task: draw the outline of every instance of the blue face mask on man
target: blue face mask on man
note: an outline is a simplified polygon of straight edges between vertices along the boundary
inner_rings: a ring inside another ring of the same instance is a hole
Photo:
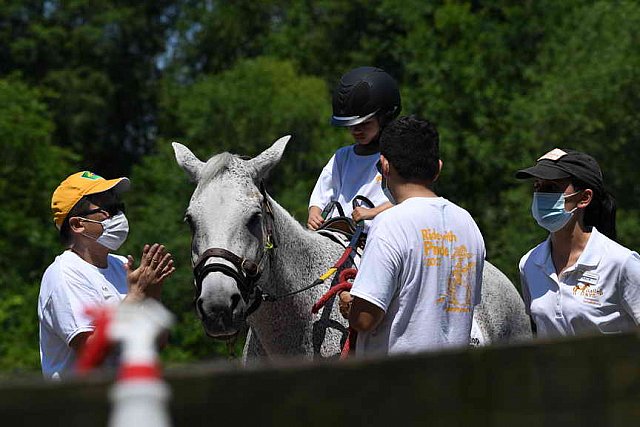
[[[376,168],[382,179],[381,184],[382,190],[384,194],[390,202],[392,204],[396,206],[397,202],[389,189],[387,184],[387,180],[382,171],[382,165],[380,160],[376,164]]]
[[[384,194],[387,198],[391,204],[396,205],[397,203],[396,199],[394,197],[389,189],[387,185],[387,179],[382,174],[382,180],[381,184],[382,190]]]
[[[540,226],[551,232],[555,232],[563,228],[570,220],[577,207],[569,211],[565,211],[565,199],[579,193],[577,192],[567,195],[560,193],[534,192],[531,210],[534,218]]]

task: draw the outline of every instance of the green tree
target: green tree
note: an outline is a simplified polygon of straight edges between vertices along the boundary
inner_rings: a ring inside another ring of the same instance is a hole
[[[8,0],[0,9],[0,76],[18,72],[29,85],[41,87],[55,123],[53,141],[61,146],[71,147],[97,171],[107,176],[119,175],[130,170],[131,164],[152,147],[155,135],[156,87],[160,73],[158,56],[165,51],[168,28],[172,25],[177,5],[172,1],[117,1],[29,2]]]
[[[168,85],[166,99],[172,108],[165,108],[170,114],[171,121],[175,134],[204,159],[214,153],[229,151],[243,155],[255,156],[284,134],[293,134],[293,139],[287,148],[286,159],[270,179],[272,192],[276,193],[285,206],[300,215],[306,215],[306,204],[310,191],[321,168],[328,160],[335,149],[350,140],[347,133],[328,125],[331,109],[327,89],[322,80],[300,74],[291,62],[265,57],[241,61],[228,71],[202,77],[195,83],[185,86],[173,84]]]
[[[0,167],[0,268],[4,272],[0,277],[0,326],[3,344],[0,348],[0,370],[38,367],[39,363],[36,306],[40,278],[51,258],[60,248],[50,209],[51,195],[62,177],[69,172],[69,164],[73,158],[67,151],[49,143],[53,127],[50,115],[41,99],[40,93],[14,78],[9,80],[0,79],[0,150],[4,155]]]
[[[640,24],[640,5],[634,2],[612,2],[600,1],[575,7],[555,25],[546,27],[544,43],[535,62],[530,63],[525,73],[531,82],[531,89],[525,94],[514,96],[507,119],[508,129],[504,138],[516,162],[512,162],[511,171],[532,164],[540,155],[555,147],[577,149],[592,154],[599,162],[604,172],[605,182],[616,198],[620,209],[618,213],[619,241],[632,249],[640,247],[640,193],[635,183],[636,171],[635,166],[640,160],[640,154],[636,148],[640,127],[636,108],[640,103],[640,47],[637,29]],[[530,219],[527,225],[516,219],[526,215],[522,207],[531,205],[531,186],[510,181],[517,187],[503,192],[501,197],[503,209],[497,218],[498,243],[505,254],[499,261],[505,266],[509,261],[515,270],[516,254],[521,254],[543,239],[540,232],[533,232],[538,226]]]

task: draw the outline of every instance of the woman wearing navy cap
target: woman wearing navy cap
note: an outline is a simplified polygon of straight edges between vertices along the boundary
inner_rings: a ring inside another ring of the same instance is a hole
[[[517,179],[534,179],[532,214],[539,225],[550,232],[549,237],[522,257],[519,265],[524,300],[538,335],[543,336],[575,335],[592,332],[607,333],[619,333],[635,327],[640,321],[640,255],[616,243],[615,212],[615,200],[605,189],[601,169],[593,157],[578,151],[556,148],[539,158],[535,166],[516,172]]]

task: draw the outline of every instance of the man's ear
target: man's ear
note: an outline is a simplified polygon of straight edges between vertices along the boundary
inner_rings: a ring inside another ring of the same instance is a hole
[[[82,232],[84,231],[84,227],[83,222],[79,217],[71,217],[69,220],[69,227],[72,232]]]
[[[381,153],[380,157],[381,165],[381,174],[386,178],[388,178],[390,170],[390,164],[388,160]]]
[[[436,174],[432,180],[432,182],[436,182],[439,177],[443,167],[443,162],[440,158],[438,161],[438,170]]]

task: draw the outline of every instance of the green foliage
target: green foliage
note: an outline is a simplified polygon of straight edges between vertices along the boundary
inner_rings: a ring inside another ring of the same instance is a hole
[[[284,205],[299,215],[306,215],[306,204],[309,193],[322,167],[337,147],[348,141],[347,132],[327,126],[331,113],[327,88],[322,80],[300,74],[292,63],[265,57],[240,61],[231,69],[222,73],[202,76],[194,85],[167,88],[174,102],[172,111],[174,131],[201,159],[206,160],[213,154],[228,151],[243,155],[255,156],[268,147],[281,136],[290,134],[294,137],[288,146],[285,159],[270,179],[270,191],[275,194]]]
[[[39,281],[29,283],[21,282],[21,288],[7,289],[0,291],[0,326],[2,330],[3,343],[0,347],[0,373],[16,373],[33,371],[40,368],[40,363],[38,341],[38,319],[35,307],[38,296]]]
[[[604,172],[605,182],[623,208],[618,213],[619,241],[631,248],[638,248],[640,243],[640,189],[634,184],[637,173],[635,167],[640,160],[637,146],[640,124],[635,106],[640,105],[640,48],[637,29],[640,24],[640,4],[629,2],[598,2],[588,5],[582,5],[563,15],[557,26],[550,26],[536,61],[527,65],[526,74],[531,81],[529,90],[523,94],[515,94],[507,120],[509,127],[504,139],[514,157],[505,157],[505,153],[497,153],[506,160],[517,160],[510,170],[530,164],[543,153],[555,147],[572,148],[590,153],[598,160]],[[497,218],[495,229],[508,236],[532,235],[535,224],[519,224],[510,211],[503,211]],[[531,240],[518,238],[514,241],[499,239],[501,245],[518,249],[520,253],[531,247]],[[508,258],[500,258],[500,266],[506,265]]]
[[[51,139],[58,145],[71,148],[89,162],[94,170],[106,176],[115,176],[129,171],[132,163],[151,149],[154,126],[152,119],[156,111],[156,86],[159,74],[157,56],[165,50],[167,32],[175,17],[176,3],[168,0],[141,1],[100,1],[78,0],[70,2],[30,2],[7,0],[0,10],[0,75],[18,71],[29,84],[43,88],[56,126]]]
[[[0,269],[3,273],[0,277],[0,329],[2,333],[2,344],[0,352],[0,370],[7,370],[38,367],[38,360],[36,304],[39,280],[45,266],[59,249],[59,245],[49,206],[51,194],[59,182],[60,177],[69,171],[68,163],[72,158],[65,150],[51,144],[50,136],[53,126],[49,114],[38,93],[17,79],[0,80],[0,151],[3,155],[3,160],[0,164],[0,243]]]

